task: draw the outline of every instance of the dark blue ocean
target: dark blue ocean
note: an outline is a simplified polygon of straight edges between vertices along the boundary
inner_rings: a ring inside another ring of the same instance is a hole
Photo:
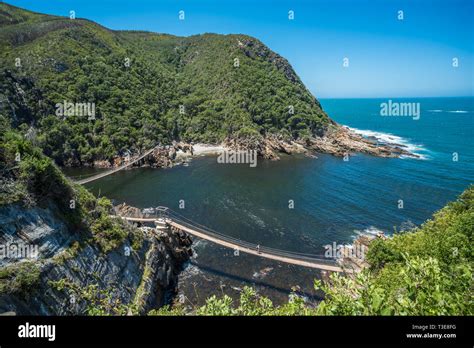
[[[323,245],[333,243],[350,243],[356,235],[382,232],[389,234],[420,224],[474,182],[474,98],[422,98],[418,99],[393,99],[394,102],[419,102],[421,112],[418,121],[410,117],[380,116],[380,105],[388,99],[342,99],[320,100],[324,110],[338,123],[349,126],[364,135],[374,137],[380,141],[401,144],[420,155],[420,159],[403,158],[389,159],[357,154],[348,161],[320,153],[317,159],[295,156],[285,156],[279,161],[259,161],[256,169],[246,165],[218,164],[215,157],[194,158],[189,166],[169,169],[136,169],[117,173],[93,183],[89,187],[96,193],[143,208],[163,205],[179,211],[179,200],[185,201],[182,214],[223,233],[263,245],[287,250],[319,254],[324,251]],[[202,303],[209,294],[223,291],[237,297],[241,286],[252,285],[277,302],[285,300],[291,287],[298,286],[299,291],[310,299],[318,298],[311,289],[312,279],[320,276],[317,271],[279,264],[243,255],[235,257],[231,251],[200,241],[194,247],[197,254],[181,277],[179,290],[189,299],[188,303]],[[289,200],[294,201],[294,209],[289,208]]]

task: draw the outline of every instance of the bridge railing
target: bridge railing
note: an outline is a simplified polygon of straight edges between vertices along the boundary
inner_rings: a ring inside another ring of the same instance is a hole
[[[134,216],[135,218],[156,219],[161,219],[170,223],[173,222],[186,228],[205,235],[234,245],[238,248],[244,248],[271,255],[289,258],[296,260],[304,261],[314,263],[324,264],[332,266],[336,265],[336,259],[320,255],[296,252],[272,248],[241,240],[237,238],[222,234],[206,226],[200,224],[166,207],[155,207],[157,208],[144,209],[138,216]]]
[[[206,226],[200,224],[166,207],[155,208],[157,218],[170,219],[175,222],[186,227],[207,235],[236,245],[245,248],[279,256],[302,260],[305,261],[316,261],[333,265],[335,263],[335,259],[326,257],[324,255],[320,255],[289,251],[263,246],[238,239],[218,232]]]

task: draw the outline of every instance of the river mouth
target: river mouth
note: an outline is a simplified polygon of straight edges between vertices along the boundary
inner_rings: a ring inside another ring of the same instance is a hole
[[[143,208],[166,206],[193,220],[229,236],[264,246],[296,252],[323,255],[327,244],[350,244],[358,234],[375,234],[382,231],[386,234],[421,223],[435,210],[445,204],[444,196],[451,196],[448,189],[420,187],[419,182],[401,175],[409,167],[426,161],[376,158],[358,154],[348,162],[329,155],[318,155],[317,159],[300,156],[282,156],[280,161],[259,160],[256,168],[243,164],[221,164],[214,155],[195,158],[186,166],[177,166],[169,169],[135,168],[118,172],[85,186],[97,195],[106,196],[116,202]],[[237,299],[243,286],[252,286],[260,293],[270,297],[276,305],[286,302],[291,292],[295,292],[311,303],[319,302],[322,294],[314,291],[312,280],[327,276],[318,270],[280,263],[241,253],[237,255],[231,250],[193,237],[195,254],[179,277],[178,293],[188,306],[202,305],[209,296],[221,292]],[[88,174],[98,171],[90,168],[78,169],[65,169],[68,175]],[[401,196],[407,198],[409,193],[411,209],[399,209],[397,203]]]

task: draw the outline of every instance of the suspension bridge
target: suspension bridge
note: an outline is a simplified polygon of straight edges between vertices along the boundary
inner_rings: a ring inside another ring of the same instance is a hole
[[[334,259],[326,258],[321,255],[308,254],[293,252],[261,246],[259,244],[251,243],[217,232],[205,226],[199,224],[177,213],[166,207],[156,207],[153,214],[142,214],[145,216],[128,216],[114,215],[131,222],[144,223],[154,223],[158,229],[165,229],[170,228],[175,231],[182,231],[194,236],[237,251],[252,255],[285,263],[322,270],[334,272],[342,272],[351,273],[353,270],[341,268]],[[152,153],[156,146],[117,168],[74,181],[77,183],[83,185],[110,175],[131,166]]]
[[[75,183],[83,185],[107,176],[108,176],[117,172],[131,166],[151,154],[156,148],[157,147],[154,147],[136,158],[132,160],[128,161],[124,164],[116,168],[85,178],[77,180],[73,179]]]
[[[350,274],[351,270],[341,268],[334,259],[326,258],[321,255],[308,254],[288,251],[261,246],[259,244],[251,243],[217,232],[177,213],[166,207],[156,207],[153,214],[144,214],[145,216],[118,216],[127,221],[141,223],[154,223],[158,229],[165,229],[170,228],[175,231],[181,231],[197,237],[234,250],[248,254],[285,263],[322,270],[334,272],[346,272]]]

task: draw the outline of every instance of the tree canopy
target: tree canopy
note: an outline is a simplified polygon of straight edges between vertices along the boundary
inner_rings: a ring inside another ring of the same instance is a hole
[[[174,140],[214,143],[222,142],[225,138],[256,133],[262,135],[282,133],[297,138],[302,136],[322,134],[330,121],[319,103],[302,83],[288,62],[256,39],[245,35],[226,35],[208,34],[183,37],[144,32],[126,31],[112,31],[90,21],[37,14],[0,3],[0,48],[1,114],[8,118],[14,128],[36,128],[40,147],[59,164],[86,164],[95,160],[108,159],[127,150],[136,152],[159,143],[169,143]],[[58,117],[56,104],[65,103],[94,103],[96,114],[93,120],[82,116]]]

